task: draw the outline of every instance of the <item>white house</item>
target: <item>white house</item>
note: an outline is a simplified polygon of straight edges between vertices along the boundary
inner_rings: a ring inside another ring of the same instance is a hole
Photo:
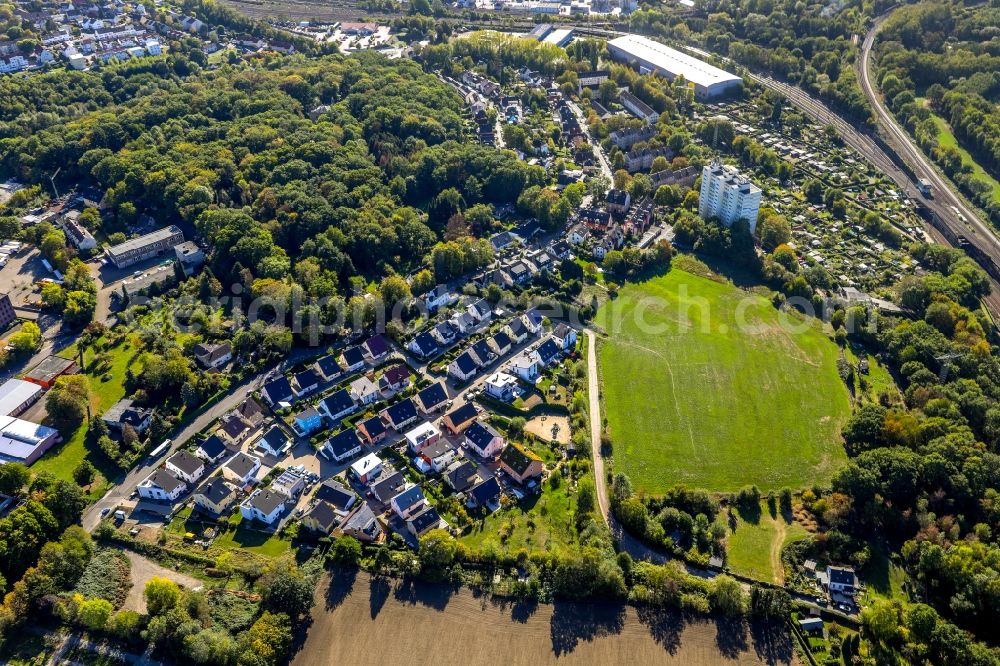
[[[467,381],[474,377],[478,371],[479,365],[473,357],[470,351],[466,350],[448,365],[447,371],[448,375],[460,381]]]
[[[302,475],[290,470],[284,470],[272,483],[271,490],[285,496],[289,499],[294,499],[302,492],[305,486],[305,480]]]
[[[167,470],[171,472],[178,478],[188,483],[195,483],[205,474],[205,466],[203,461],[191,453],[181,450],[168,458],[165,465]]]
[[[429,311],[433,311],[445,306],[451,305],[458,301],[459,297],[456,293],[448,289],[447,285],[439,284],[434,287],[431,291],[424,295],[424,302],[426,307]]]
[[[138,485],[139,496],[144,499],[173,502],[177,500],[187,489],[187,484],[179,479],[170,472],[164,469],[157,469]]]
[[[245,520],[256,520],[268,525],[273,525],[279,518],[284,508],[287,497],[271,489],[258,489],[240,505],[241,514]]]
[[[248,455],[240,451],[223,466],[223,477],[235,482],[241,487],[248,485],[255,479],[257,472],[261,466],[261,460],[257,457]]]
[[[436,442],[440,438],[441,434],[440,430],[432,423],[428,421],[421,424],[404,434],[409,448],[414,454],[420,453],[422,449]]]
[[[350,469],[352,474],[361,484],[367,484],[379,478],[383,469],[383,461],[375,453],[371,453],[352,463]]]
[[[541,366],[540,360],[535,352],[520,354],[511,361],[510,369],[513,374],[524,381],[533,383],[539,378]]]
[[[420,487],[415,485],[406,489],[391,499],[390,503],[393,513],[403,520],[416,513],[420,510],[427,504],[426,499]]]
[[[577,331],[573,328],[564,323],[559,323],[553,331],[551,336],[556,343],[561,347],[562,351],[567,352],[575,348],[577,340]]]
[[[498,372],[489,377],[486,381],[484,387],[486,394],[492,397],[505,402],[509,402],[513,400],[517,383],[517,379],[512,375],[505,372]]]

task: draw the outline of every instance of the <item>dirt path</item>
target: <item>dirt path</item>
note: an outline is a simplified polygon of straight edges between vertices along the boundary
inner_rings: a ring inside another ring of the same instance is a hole
[[[671,610],[639,609],[621,604],[556,603],[552,604],[498,599],[460,588],[390,579],[373,579],[364,572],[342,572],[321,580],[306,641],[292,660],[293,666],[364,663],[406,663],[469,666],[501,664],[511,666],[618,664],[671,664],[693,666],[723,663],[732,666],[793,663],[793,647],[786,629],[777,626],[769,632],[724,620],[688,617]]]
[[[147,582],[154,577],[166,578],[188,589],[198,589],[202,587],[202,582],[191,576],[168,569],[143,556],[128,550],[123,550],[131,564],[131,577],[133,585],[122,608],[143,613],[147,611],[144,595],[144,589]]]
[[[601,427],[600,396],[597,363],[596,338],[594,332],[588,329],[585,333],[588,341],[588,383],[589,411],[591,427],[591,434],[592,456],[594,464],[595,486],[601,513],[606,523],[610,526],[609,517],[609,502],[606,487],[606,476],[603,458],[601,452]]]

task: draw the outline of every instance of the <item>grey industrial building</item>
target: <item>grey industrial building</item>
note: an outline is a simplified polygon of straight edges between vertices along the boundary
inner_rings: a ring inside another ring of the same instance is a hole
[[[671,80],[678,76],[683,76],[693,89],[697,98],[706,99],[718,97],[741,88],[743,83],[742,78],[651,39],[636,35],[627,35],[608,41],[608,50],[616,60],[636,65],[641,73],[657,73]]]
[[[120,244],[107,249],[106,254],[109,259],[117,268],[124,268],[135,264],[146,259],[163,254],[184,241],[183,232],[175,225],[170,225],[139,237],[128,240]]]

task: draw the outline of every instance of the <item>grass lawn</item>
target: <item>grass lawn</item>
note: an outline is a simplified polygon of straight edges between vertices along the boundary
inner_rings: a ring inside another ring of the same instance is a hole
[[[937,139],[942,146],[955,148],[962,157],[963,164],[971,166],[974,176],[992,185],[994,200],[1000,201],[1000,182],[986,171],[967,150],[962,147],[955,136],[946,120],[936,114],[931,113],[938,130]]]
[[[766,502],[762,502],[760,516],[741,516],[734,510],[735,526],[727,525],[731,530],[727,540],[727,564],[735,572],[765,581],[779,583],[783,582],[783,567],[780,556],[782,548],[787,544],[804,538],[809,535],[805,528],[787,516],[783,516],[779,513],[773,515],[769,512]],[[726,517],[721,513],[719,520],[725,521]]]
[[[220,533],[212,542],[208,551],[183,541],[184,535],[189,532],[200,538],[208,525],[200,520],[191,520],[193,510],[190,506],[179,511],[163,529],[167,534],[173,548],[192,549],[199,554],[210,557],[215,557],[225,551],[235,551],[244,550],[254,554],[271,558],[278,557],[290,552],[292,545],[290,540],[256,530],[246,528],[241,514],[237,512],[228,518],[228,522],[237,529]]]
[[[909,595],[903,587],[907,577],[904,569],[892,561],[884,545],[874,544],[871,548],[871,557],[860,574],[866,585],[865,597],[869,599],[879,598],[893,600],[898,600],[905,603],[910,601]]]
[[[667,275],[624,287],[619,297],[601,307],[595,320],[607,333],[598,350],[604,406],[616,469],[629,475],[637,491],[656,494],[678,483],[714,491],[733,491],[750,483],[766,490],[827,482],[846,459],[839,432],[850,411],[849,394],[836,369],[838,350],[818,321],[778,312],[764,296],[750,293],[728,283],[697,276],[674,267]]]
[[[64,442],[47,452],[31,469],[36,472],[47,471],[62,479],[71,479],[74,468],[84,459],[89,459],[103,475],[95,481],[89,492],[90,499],[97,499],[105,493],[110,484],[107,477],[117,475],[117,470],[105,467],[103,457],[88,450],[85,445],[86,424],[82,424],[70,433],[62,432]],[[87,376],[91,392],[91,410],[93,414],[101,414],[125,395],[124,383],[126,371],[136,354],[136,350],[126,341],[107,352],[110,358],[108,367],[102,368],[95,374],[90,364],[95,352],[91,350],[86,351]],[[75,345],[60,352],[60,356],[68,358],[78,358]]]
[[[527,497],[519,503],[501,509],[486,518],[480,524],[476,524],[459,540],[472,549],[479,549],[486,541],[492,541],[499,551],[511,553],[525,547],[529,552],[541,552],[561,549],[576,544],[577,534],[574,522],[575,493],[564,478],[558,488],[553,489],[549,481],[545,482],[541,494]]]

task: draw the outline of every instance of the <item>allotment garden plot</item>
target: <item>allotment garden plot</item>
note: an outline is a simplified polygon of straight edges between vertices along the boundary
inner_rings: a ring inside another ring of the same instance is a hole
[[[623,288],[618,298],[602,306],[595,321],[608,333],[599,350],[604,410],[613,447],[615,469],[629,475],[637,490],[657,494],[676,484],[729,492],[750,483],[764,490],[803,486],[828,480],[845,459],[839,432],[851,409],[847,390],[837,372],[838,348],[826,335],[818,321],[778,312],[766,298],[722,282],[674,269],[665,276]]]

